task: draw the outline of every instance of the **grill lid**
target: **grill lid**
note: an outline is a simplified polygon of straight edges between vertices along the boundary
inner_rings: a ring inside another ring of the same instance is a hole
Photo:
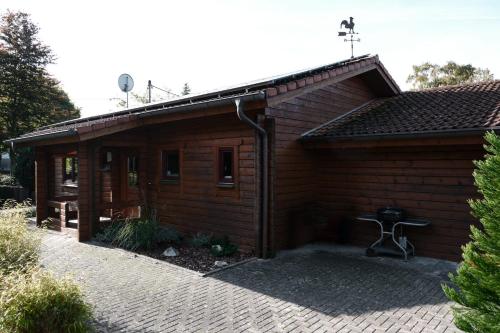
[[[405,215],[405,213],[403,209],[396,207],[385,207],[377,210],[377,219],[382,222],[395,223],[400,221],[404,219]]]

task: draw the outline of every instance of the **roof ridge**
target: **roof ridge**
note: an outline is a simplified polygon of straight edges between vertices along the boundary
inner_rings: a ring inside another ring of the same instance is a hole
[[[416,93],[432,91],[443,90],[449,90],[455,88],[478,86],[489,84],[495,84],[500,83],[500,79],[494,79],[492,80],[485,80],[477,82],[469,82],[450,85],[441,86],[435,87],[425,88],[418,90],[410,90],[402,92],[403,94],[406,93]]]
[[[301,70],[299,71],[281,74],[244,83],[234,85],[223,88],[219,88],[185,96],[170,100],[165,100],[155,103],[149,103],[142,106],[136,107],[85,117],[73,119],[40,127],[34,131],[55,128],[66,125],[71,125],[91,121],[97,121],[103,119],[107,119],[128,114],[140,113],[160,109],[169,106],[179,104],[193,103],[202,100],[222,97],[240,93],[244,90],[247,93],[252,92],[265,91],[267,88],[276,86],[292,80],[296,80],[300,76],[306,75],[310,76],[314,73],[327,71],[333,68],[341,67],[373,58],[376,63],[380,63],[378,55],[367,54],[356,57],[342,60],[332,63]]]
[[[374,98],[347,112],[338,116],[331,120],[301,134],[301,137],[305,137],[309,135],[309,134],[327,126],[328,126],[336,122],[339,122],[345,118],[352,115],[357,112],[361,112],[363,109],[367,107],[373,103],[380,101],[387,98],[388,97],[384,97],[380,98]]]

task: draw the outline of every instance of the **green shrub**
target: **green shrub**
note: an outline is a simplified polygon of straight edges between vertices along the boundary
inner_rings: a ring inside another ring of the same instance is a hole
[[[189,241],[190,244],[194,247],[199,248],[204,247],[208,247],[211,245],[213,236],[210,234],[205,234],[201,232],[197,232],[197,233],[193,235]]]
[[[13,171],[14,176],[18,180],[19,184],[29,191],[33,191],[34,187],[34,177],[35,171],[34,167],[35,163],[34,152],[32,148],[28,147],[26,148],[22,148],[16,149],[16,159]]]
[[[103,231],[96,235],[97,240],[110,243],[114,245],[131,251],[142,250],[151,250],[157,247],[158,243],[164,242],[179,243],[181,239],[180,235],[175,229],[171,228],[160,227],[156,217],[153,213],[149,213],[147,217],[138,219],[128,219],[124,221],[114,221],[110,226],[106,227]]]
[[[115,245],[125,249],[134,251],[139,249],[144,250],[150,250],[154,248],[156,244],[156,237],[157,225],[150,219],[134,219],[125,221],[121,227],[118,230],[115,237],[112,242]]]
[[[7,201],[0,210],[0,275],[4,275],[16,270],[24,271],[34,267],[38,261],[39,252],[41,241],[41,235],[38,229],[29,230],[26,218],[30,208],[25,204],[19,204],[12,201]]]
[[[156,241],[159,243],[163,243],[165,242],[173,244],[178,244],[181,242],[182,238],[180,234],[177,230],[172,227],[159,227],[157,232]]]
[[[228,237],[226,236],[225,236],[221,238],[213,238],[211,241],[211,252],[214,256],[218,257],[225,256],[231,256],[237,252],[239,247],[235,244],[231,243]]]
[[[41,239],[41,233],[38,229],[29,227],[25,219],[34,211],[29,203],[19,204],[10,200],[5,203],[0,211],[0,332],[26,333],[31,332],[47,333],[52,332],[90,332],[91,309],[84,301],[79,288],[68,279],[56,279],[49,273],[37,269]]]
[[[90,306],[85,302],[80,288],[68,278],[57,279],[47,272],[35,270],[26,274],[15,272],[1,278],[0,295],[0,332],[24,333],[35,332],[45,333],[58,332],[87,332],[91,331],[92,312]]]
[[[0,185],[11,186],[16,184],[15,178],[9,175],[1,174],[0,175]]]
[[[485,160],[475,162],[476,168],[474,173],[475,183],[482,195],[481,199],[469,201],[474,216],[478,218],[481,224],[481,229],[471,225],[471,241],[463,247],[463,260],[458,269],[456,275],[449,274],[453,286],[443,285],[444,292],[449,298],[457,303],[453,308],[454,321],[457,327],[463,331],[487,333],[492,332],[500,332],[500,137],[492,133],[487,133],[485,138],[489,145],[485,146],[487,153]]]
[[[99,241],[107,243],[111,243],[115,239],[118,232],[122,226],[123,222],[116,221],[112,221],[110,225],[106,227],[100,232],[96,234],[96,239]]]
[[[25,201],[25,203],[30,206],[28,208],[27,206],[25,210],[26,218],[28,218],[36,217],[36,206],[32,206],[30,200]]]

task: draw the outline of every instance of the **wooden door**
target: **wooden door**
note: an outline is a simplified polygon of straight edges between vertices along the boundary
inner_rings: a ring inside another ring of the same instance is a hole
[[[138,206],[139,202],[139,165],[138,167],[139,159],[139,152],[132,150],[126,150],[121,155],[121,192],[122,202],[132,205]]]

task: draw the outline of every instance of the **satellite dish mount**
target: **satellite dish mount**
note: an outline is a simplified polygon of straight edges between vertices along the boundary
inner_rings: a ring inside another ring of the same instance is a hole
[[[134,82],[132,78],[129,74],[121,74],[118,79],[118,85],[120,89],[121,90],[126,93],[126,98],[127,108],[129,107],[128,94],[128,92],[132,90],[134,86]]]
[[[338,36],[342,37],[346,37],[348,34],[350,37],[349,39],[345,38],[343,42],[350,42],[351,44],[351,58],[354,58],[353,51],[353,46],[354,42],[360,42],[360,38],[355,39],[354,36],[359,34],[355,32],[354,31],[354,26],[355,26],[353,17],[350,17],[349,21],[345,20],[341,21],[340,28],[344,27],[344,28],[349,30],[347,31],[340,31],[338,32]]]

